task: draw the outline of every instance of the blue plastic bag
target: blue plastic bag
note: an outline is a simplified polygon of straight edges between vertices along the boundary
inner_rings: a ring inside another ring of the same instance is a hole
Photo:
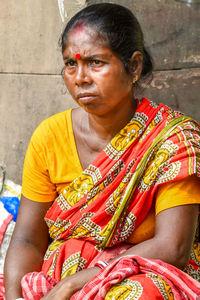
[[[18,197],[8,197],[4,196],[0,198],[0,200],[4,205],[5,209],[11,214],[13,215],[13,220],[16,222],[18,211],[20,201]]]

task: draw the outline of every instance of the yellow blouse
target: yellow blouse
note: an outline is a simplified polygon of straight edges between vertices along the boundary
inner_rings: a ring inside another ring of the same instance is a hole
[[[63,190],[70,183],[83,172],[78,155],[72,126],[71,113],[71,108],[70,110],[59,113],[43,121],[38,127],[33,134],[29,145],[27,151],[24,163],[22,190],[22,194],[28,199],[39,202],[46,202],[53,201]],[[139,227],[134,232],[130,240],[133,243],[137,243],[152,237],[154,233],[155,215],[168,208],[180,205],[196,203],[200,203],[200,179],[194,175],[180,181],[166,184],[159,187],[155,198],[155,203],[147,217]]]

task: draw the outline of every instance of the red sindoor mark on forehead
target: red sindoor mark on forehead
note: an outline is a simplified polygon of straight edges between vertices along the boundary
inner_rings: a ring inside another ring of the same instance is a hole
[[[84,27],[84,23],[82,23],[74,27],[72,31],[76,33],[82,31],[83,30],[85,26]]]

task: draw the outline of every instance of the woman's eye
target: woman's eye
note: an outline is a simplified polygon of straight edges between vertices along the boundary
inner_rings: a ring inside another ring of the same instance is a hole
[[[74,65],[76,64],[75,61],[67,61],[66,63],[65,61],[65,66],[70,67],[76,66]]]
[[[91,63],[93,65],[98,65],[102,64],[102,62],[98,60],[92,60]]]

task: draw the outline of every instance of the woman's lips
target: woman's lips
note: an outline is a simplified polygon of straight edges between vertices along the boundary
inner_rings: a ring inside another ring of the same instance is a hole
[[[94,101],[97,96],[94,94],[86,93],[82,93],[84,94],[79,94],[78,93],[77,98],[79,102],[84,104],[89,103]]]

